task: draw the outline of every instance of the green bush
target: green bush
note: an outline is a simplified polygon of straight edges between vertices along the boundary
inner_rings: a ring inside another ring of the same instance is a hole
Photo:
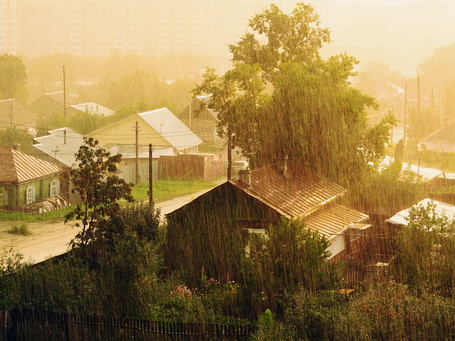
[[[12,234],[16,234],[26,236],[31,235],[32,233],[29,228],[27,223],[24,222],[19,225],[13,224],[10,229],[7,230],[8,233]]]

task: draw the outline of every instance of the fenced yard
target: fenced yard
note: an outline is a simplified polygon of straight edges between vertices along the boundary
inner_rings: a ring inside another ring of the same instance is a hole
[[[251,325],[244,326],[203,323],[186,323],[155,321],[140,319],[118,318],[113,317],[39,311],[35,310],[15,309],[8,312],[6,320],[6,326],[2,326],[4,340],[11,340],[132,340],[246,340],[256,331],[256,327]]]

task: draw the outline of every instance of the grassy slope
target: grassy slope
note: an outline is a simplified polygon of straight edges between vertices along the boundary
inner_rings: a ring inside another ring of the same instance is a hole
[[[153,187],[153,194],[155,203],[161,202],[182,196],[198,192],[216,186],[214,182],[202,180],[184,181],[177,181],[164,179],[154,182]],[[30,215],[26,213],[18,212],[0,212],[0,221],[25,221],[30,222],[63,220],[63,216],[72,209],[68,208],[62,210],[49,212],[39,215]],[[132,194],[136,201],[148,200],[148,184],[142,183],[132,188]]]

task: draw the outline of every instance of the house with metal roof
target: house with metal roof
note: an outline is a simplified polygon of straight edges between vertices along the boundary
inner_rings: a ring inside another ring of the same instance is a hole
[[[211,95],[196,96],[190,103],[177,117],[191,130],[205,142],[212,143],[218,142],[217,132],[216,131],[219,120],[217,112],[214,111],[206,106],[207,102]]]
[[[87,102],[89,103],[82,103],[71,105],[68,107],[67,112],[68,112],[68,116],[71,116],[83,113],[87,113],[97,115],[107,116],[111,116],[115,113],[114,111],[96,103],[92,102]]]
[[[65,110],[65,104],[67,109],[69,105],[74,105],[78,103],[78,96],[70,94],[66,94],[62,91],[55,92],[45,93],[30,103],[30,108],[35,112],[39,114],[63,114]]]
[[[166,108],[154,110],[134,115],[108,126],[86,135],[99,141],[101,146],[126,145],[136,145],[136,141],[139,146],[147,146],[151,143],[153,147],[168,148],[173,148],[174,151],[184,153],[193,153],[198,152],[198,147],[203,141],[196,135],[181,121],[170,111]],[[136,134],[136,123],[138,133]]]
[[[35,156],[41,159],[52,163],[64,168],[72,168],[76,162],[75,155],[78,152],[79,148],[83,143],[83,136],[66,127],[64,127],[48,131],[49,135],[33,138],[34,143],[33,147]]]
[[[409,208],[403,210],[397,213],[393,216],[387,220],[387,222],[394,225],[403,226],[408,226],[408,219],[410,215],[410,210],[413,208],[423,207],[426,208],[430,203],[434,205],[434,214],[438,216],[445,215],[449,220],[453,220],[455,216],[455,206],[450,204],[430,199],[431,198],[426,198]]]
[[[208,265],[212,260],[233,257],[227,245],[247,247],[244,251],[248,252],[248,242],[244,232],[266,234],[270,225],[276,225],[283,219],[291,219],[304,220],[308,228],[321,234],[329,240],[330,260],[335,261],[345,256],[352,240],[361,236],[362,230],[370,227],[366,222],[369,216],[337,203],[336,199],[344,195],[346,190],[328,179],[310,176],[306,170],[291,162],[281,162],[268,165],[256,170],[240,171],[240,179],[232,179],[205,193],[179,209],[166,215],[168,223],[168,240],[171,244],[170,248],[174,250],[174,259],[169,259],[169,267],[177,266],[186,257],[191,259],[202,258],[195,263]]]
[[[56,165],[10,148],[0,146],[0,187],[3,188],[2,194],[3,208],[9,210],[24,210],[35,213],[40,213],[44,211],[68,206],[68,203],[61,194],[65,192],[60,179],[61,169]]]
[[[37,115],[26,107],[14,99],[7,99],[3,100],[0,100],[0,130],[3,129],[12,127],[21,130],[32,132],[35,130],[36,126]]]
[[[419,149],[424,152],[428,151],[432,151],[438,153],[455,153],[455,122],[451,122],[453,123],[447,124],[442,128],[431,134],[420,142],[418,145]]]

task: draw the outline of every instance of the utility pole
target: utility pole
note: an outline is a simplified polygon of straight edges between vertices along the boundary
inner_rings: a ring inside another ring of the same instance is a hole
[[[191,131],[192,127],[192,101],[190,101],[189,108],[189,128]]]
[[[64,109],[64,119],[66,119],[66,80],[65,69],[65,65],[63,65],[63,93]]]
[[[231,132],[228,125],[228,135],[227,140],[228,154],[227,156],[228,162],[227,174],[227,178],[228,182],[231,178],[232,168],[232,148],[231,143],[232,145],[232,139]]]
[[[420,117],[421,113],[420,94],[420,77],[418,77],[417,79],[417,83],[418,99],[418,113],[420,119],[421,115]]]
[[[153,147],[152,149],[152,144],[149,144],[149,193],[148,191],[149,197],[149,204],[152,205],[153,203],[153,162],[152,153]]]
[[[138,160],[138,147],[139,149],[138,138],[139,130],[138,121],[136,121],[135,128],[135,141],[136,147],[135,145],[136,153],[135,163],[136,167],[136,177],[135,184],[137,185],[139,182],[139,177]]]
[[[404,119],[403,136],[403,145],[406,146],[406,116],[407,98],[407,81],[406,79],[405,86],[404,104]]]

